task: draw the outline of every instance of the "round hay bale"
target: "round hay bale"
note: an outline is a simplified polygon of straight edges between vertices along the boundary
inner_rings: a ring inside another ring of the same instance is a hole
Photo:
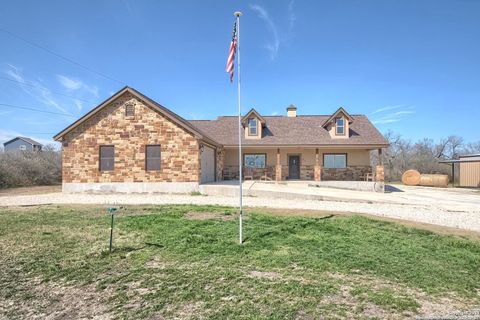
[[[412,169],[404,172],[404,173],[402,176],[402,180],[403,184],[411,186],[415,186],[419,185],[421,176],[419,172],[416,170],[412,170]]]
[[[449,180],[448,175],[438,174],[422,174],[420,178],[420,184],[421,186],[440,187],[447,187],[449,182]]]

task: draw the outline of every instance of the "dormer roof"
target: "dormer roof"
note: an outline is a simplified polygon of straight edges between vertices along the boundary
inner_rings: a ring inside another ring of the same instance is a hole
[[[331,123],[338,117],[343,114],[347,119],[349,123],[352,123],[354,119],[353,118],[343,107],[340,107],[337,111],[332,114],[322,125],[322,127],[326,127]]]
[[[246,125],[245,124],[249,121],[247,120],[253,117],[251,116],[253,116],[259,120],[262,125],[264,125],[266,121],[265,120],[253,107],[242,119],[242,124]]]

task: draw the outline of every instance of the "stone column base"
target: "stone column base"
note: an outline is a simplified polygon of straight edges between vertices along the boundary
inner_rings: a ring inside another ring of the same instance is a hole
[[[314,168],[314,180],[317,181],[321,181],[321,178],[322,166],[318,165],[315,165]]]
[[[376,166],[375,177],[375,181],[380,182],[384,182],[385,180],[384,166],[382,165],[378,165]]]
[[[276,170],[276,176],[275,178],[277,182],[282,180],[282,165],[276,165],[275,172]]]

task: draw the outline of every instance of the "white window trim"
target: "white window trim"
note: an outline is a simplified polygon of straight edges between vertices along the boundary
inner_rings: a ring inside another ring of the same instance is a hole
[[[256,118],[249,118],[248,121],[248,135],[251,136],[257,136],[258,134],[258,119]],[[255,126],[252,126],[250,123],[251,120],[255,121]],[[255,128],[255,133],[252,133],[252,128]]]
[[[341,135],[341,136],[345,135],[345,128],[346,130],[345,122],[345,118],[341,117],[335,119],[335,134],[337,135]],[[338,126],[337,122],[338,120],[342,120],[343,124],[342,126]],[[338,130],[340,128],[342,128],[343,133],[339,133]]]

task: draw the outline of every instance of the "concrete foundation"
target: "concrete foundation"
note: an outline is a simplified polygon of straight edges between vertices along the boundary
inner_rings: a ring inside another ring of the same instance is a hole
[[[310,184],[310,186],[315,187],[332,188],[350,190],[363,191],[367,191],[384,192],[384,182],[376,182],[354,181],[321,181],[315,182]]]
[[[180,194],[185,193],[198,192],[199,188],[199,184],[196,182],[142,182],[134,183],[136,182],[127,183],[119,182],[113,183],[63,183],[62,190],[65,193],[171,193]]]

